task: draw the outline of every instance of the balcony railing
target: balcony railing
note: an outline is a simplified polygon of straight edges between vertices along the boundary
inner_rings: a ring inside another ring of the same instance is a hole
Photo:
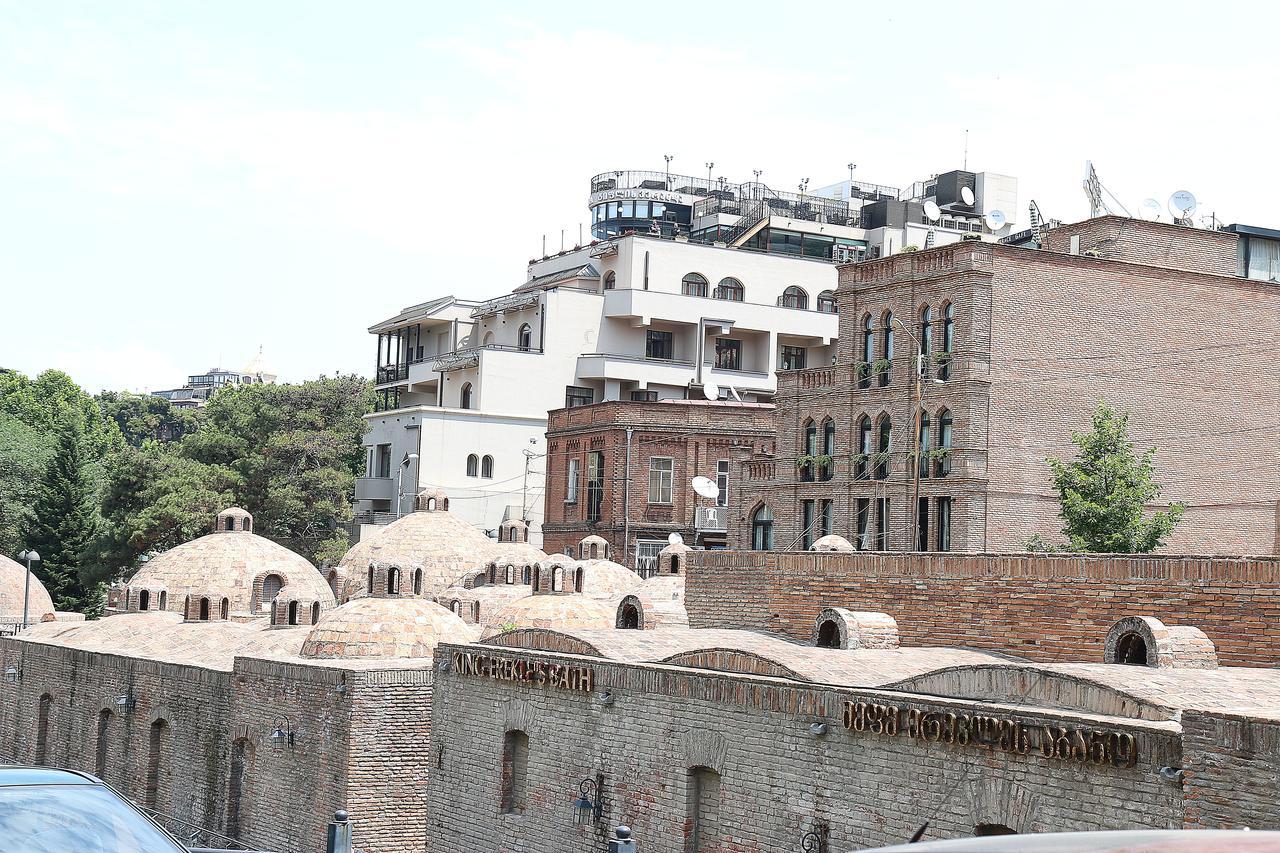
[[[398,364],[378,366],[376,376],[376,384],[381,384],[406,380],[408,376],[408,363],[404,364]]]

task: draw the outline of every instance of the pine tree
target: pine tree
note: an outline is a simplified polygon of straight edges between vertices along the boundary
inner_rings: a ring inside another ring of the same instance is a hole
[[[1186,505],[1174,502],[1168,510],[1146,515],[1147,508],[1163,491],[1154,478],[1154,447],[1138,457],[1128,436],[1127,415],[1118,413],[1102,402],[1094,412],[1090,431],[1071,435],[1079,453],[1072,462],[1049,459],[1054,487],[1059,493],[1061,515],[1070,550],[1080,552],[1115,553],[1148,553],[1161,545],[1183,514]]]
[[[83,610],[94,607],[101,592],[96,584],[87,588],[81,578],[80,568],[83,557],[97,531],[96,489],[87,466],[83,435],[78,423],[63,424],[59,431],[56,449],[38,488],[28,545],[39,553],[41,561],[32,568],[45,585],[59,610]]]

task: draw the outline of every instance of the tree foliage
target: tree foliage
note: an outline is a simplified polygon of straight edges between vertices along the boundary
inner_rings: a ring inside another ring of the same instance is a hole
[[[33,509],[39,489],[39,485],[53,452],[49,443],[37,430],[11,414],[0,413],[0,554],[13,555],[25,548],[24,538],[34,517]]]
[[[166,399],[152,395],[105,391],[96,396],[96,400],[104,417],[115,423],[125,442],[132,447],[140,447],[147,441],[169,442],[178,440],[187,433],[195,431],[200,419],[199,410],[176,408]]]
[[[90,476],[86,459],[85,438],[78,424],[73,419],[58,431],[56,448],[41,480],[27,537],[27,545],[38,552],[41,559],[34,569],[60,610],[92,610],[101,600],[101,590],[82,579],[81,566],[98,529],[97,488]]]
[[[1049,460],[1053,485],[1059,496],[1063,530],[1071,551],[1109,553],[1147,553],[1159,547],[1167,538],[1185,510],[1185,504],[1176,501],[1167,510],[1147,514],[1146,508],[1158,498],[1162,491],[1154,476],[1154,447],[1137,457],[1128,435],[1128,416],[1101,402],[1092,416],[1092,428],[1087,432],[1073,432],[1072,441],[1079,448],[1073,461]],[[1032,542],[1031,547],[1043,546],[1041,542]]]

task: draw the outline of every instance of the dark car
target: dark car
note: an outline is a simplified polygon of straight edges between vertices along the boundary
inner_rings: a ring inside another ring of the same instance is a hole
[[[186,848],[127,800],[97,778],[81,772],[41,767],[20,767],[0,766],[0,853],[189,853]]]

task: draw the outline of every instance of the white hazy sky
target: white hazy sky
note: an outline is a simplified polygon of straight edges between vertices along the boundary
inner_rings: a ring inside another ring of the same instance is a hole
[[[672,3],[216,2],[0,2],[0,365],[25,371],[63,368],[90,390],[165,388],[215,364],[238,368],[262,345],[268,363],[290,381],[338,371],[370,373],[375,346],[364,328],[406,305],[447,293],[482,299],[515,287],[546,232],[550,248],[585,224],[589,176],[616,168],[663,168],[662,154],[674,154],[673,171],[744,179],[758,167],[765,181],[788,191],[806,176],[814,188],[843,178],[852,159],[859,179],[898,185],[959,166],[967,127],[970,168],[1018,176],[1022,204],[1034,197],[1047,215],[1072,221],[1088,214],[1080,182],[1086,158],[1127,205],[1188,187],[1221,219],[1280,227],[1275,154],[1280,118],[1275,102],[1280,62],[1267,36],[1280,25],[1276,4],[1216,2],[1104,3]]]

